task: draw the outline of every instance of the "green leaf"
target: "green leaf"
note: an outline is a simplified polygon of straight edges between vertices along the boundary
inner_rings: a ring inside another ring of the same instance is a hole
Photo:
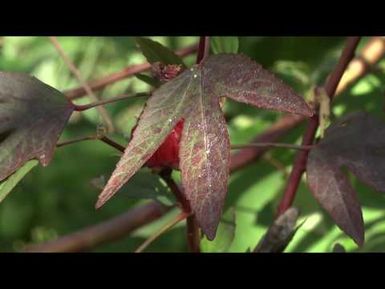
[[[118,196],[122,198],[137,199],[150,199],[158,201],[167,205],[171,205],[176,203],[175,198],[168,187],[163,181],[159,175],[151,173],[149,169],[143,169],[137,173],[131,178],[130,182],[126,183],[119,192]],[[100,177],[96,178],[91,181],[92,185],[98,189],[103,189],[106,183],[104,175]]]
[[[140,37],[136,37],[136,41],[143,54],[146,58],[149,63],[160,62],[166,64],[176,64],[181,65],[185,68],[185,65],[180,57],[176,55],[173,51],[156,41],[146,38]]]
[[[46,167],[52,158],[56,145],[58,139],[63,129],[74,109],[74,107],[65,97],[62,93],[35,78],[23,73],[16,73],[0,72],[0,181],[7,177],[28,161],[32,159],[39,159],[42,165]]]
[[[211,42],[210,40],[212,50],[214,54],[227,53],[238,53],[239,44],[239,40],[238,37],[211,37]]]
[[[147,161],[157,150],[177,123],[183,119],[184,123],[179,151],[180,165],[185,197],[187,198],[202,230],[210,240],[214,239],[216,231],[220,218],[227,191],[227,183],[229,171],[230,149],[230,143],[225,120],[219,104],[220,97],[224,96],[259,107],[302,114],[310,117],[313,113],[301,97],[296,94],[292,89],[256,63],[242,55],[222,54],[208,57],[204,62],[184,71],[179,75],[156,90],[148,100],[131,140],[111,177],[103,191],[100,195],[96,207],[100,207],[118,191]]]
[[[156,88],[160,86],[161,82],[158,80],[148,75],[144,74],[135,74],[135,77],[151,86]]]
[[[17,183],[21,181],[28,172],[38,164],[38,160],[31,160],[27,162],[19,169],[8,178],[2,182],[0,184],[0,204],[14,188],[17,184]]]
[[[234,239],[235,235],[235,212],[234,208],[230,208],[223,216],[221,221],[219,224],[216,236],[214,240],[210,241],[205,237],[202,238],[200,245],[202,252],[227,252],[230,247]]]

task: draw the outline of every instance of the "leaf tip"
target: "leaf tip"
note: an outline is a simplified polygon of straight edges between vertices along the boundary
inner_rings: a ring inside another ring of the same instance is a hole
[[[306,109],[304,111],[304,115],[308,117],[312,117],[315,113],[313,109],[308,105],[306,103]]]
[[[105,188],[98,197],[98,199],[95,205],[95,209],[98,209],[101,208],[113,195],[115,193],[110,190],[106,190],[106,188]]]
[[[365,236],[363,226],[361,230],[361,228],[353,234],[351,236],[353,240],[359,247],[363,247],[365,240]]]
[[[98,200],[95,205],[96,206],[94,206],[96,210],[100,209],[103,205],[104,203],[99,200]]]
[[[213,241],[215,239],[220,221],[221,212],[213,214],[211,217],[207,215],[203,216],[199,214],[196,214],[197,220],[200,227],[203,233],[207,238],[209,241]]]
[[[215,239],[216,235],[216,228],[202,228],[203,233],[204,233],[209,241],[213,241]]]

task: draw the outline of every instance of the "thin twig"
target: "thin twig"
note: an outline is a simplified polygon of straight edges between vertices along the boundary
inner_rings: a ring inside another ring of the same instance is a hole
[[[301,115],[289,114],[284,116],[265,131],[252,140],[252,143],[274,142],[280,139],[288,133],[292,129],[296,127],[301,124],[304,119]],[[253,163],[261,157],[270,147],[254,147],[252,148],[245,148],[233,154],[232,154],[230,162],[230,171],[232,172],[237,171]]]
[[[81,137],[74,139],[57,143],[56,147],[61,147],[77,143],[90,140],[99,140],[105,143],[114,148],[120,152],[124,152],[125,148],[125,147],[121,145],[109,138],[105,136],[101,135],[93,135],[89,136]]]
[[[182,211],[182,212],[156,232],[143,242],[134,252],[136,253],[140,253],[144,251],[147,247],[159,237],[177,224],[181,221],[187,218],[189,214]]]
[[[285,148],[299,150],[309,150],[313,148],[313,145],[305,145],[307,146],[301,145],[290,144],[284,143],[280,143],[266,142],[264,143],[257,143],[239,144],[235,144],[231,145],[231,149],[238,149],[251,148],[258,147],[263,148],[268,147],[281,148]]]
[[[385,54],[385,39],[382,37],[372,37],[371,39],[362,50],[361,54],[351,62],[347,71],[350,77],[343,77],[337,89],[336,94],[340,94],[346,90],[349,86],[365,75],[370,71],[370,65],[373,65],[382,59]],[[50,242],[39,245],[40,249],[36,251],[44,252],[49,251],[64,252],[88,250],[97,246],[100,243],[90,242],[84,243],[84,237],[81,238],[77,236],[89,236],[90,227],[86,227],[76,233],[60,237],[56,243]],[[254,139],[253,142],[274,142],[280,139],[304,121],[304,117],[292,114],[284,116],[269,128]],[[243,149],[231,156],[230,172],[238,171],[259,159],[270,147],[263,148],[251,148]],[[135,211],[131,220],[134,224],[137,220],[136,214],[153,214],[157,215],[159,203],[153,202],[146,207],[138,207],[131,210],[125,214]],[[121,237],[116,237],[109,240],[110,232],[123,230],[120,223],[112,223],[109,230],[99,232],[96,236],[100,239],[104,239],[104,243],[118,239]],[[164,215],[159,213],[158,217],[154,216],[154,220]]]
[[[297,153],[295,161],[281,201],[278,208],[278,215],[283,213],[292,205],[302,176],[306,169],[306,164],[309,151],[304,150]],[[348,65],[354,56],[355,50],[361,38],[359,37],[348,37],[344,49],[338,62],[334,70],[326,82],[324,87],[326,92],[332,101],[338,85]],[[313,115],[310,119],[301,144],[304,146],[312,145],[319,123],[319,118],[318,114]]]
[[[56,37],[49,37],[50,40],[61,57],[67,66],[87,93],[92,99],[94,102],[99,101],[99,100],[96,95],[92,92],[92,90],[88,85],[83,79],[81,75],[79,70],[77,69],[75,65],[70,59],[61,46]],[[107,131],[111,132],[114,131],[114,128],[112,120],[108,112],[104,107],[100,106],[98,108],[101,118],[102,116],[103,121],[107,128]]]
[[[131,99],[137,97],[146,97],[151,95],[148,93],[139,93],[135,94],[125,94],[112,98],[102,100],[92,103],[84,105],[75,105],[74,111],[84,111],[92,108],[101,106],[107,104],[113,103],[124,100]]]
[[[61,147],[76,143],[85,141],[90,140],[94,140],[98,139],[98,136],[96,135],[92,135],[90,136],[81,137],[74,139],[70,140],[61,142],[56,144],[56,147]]]
[[[107,144],[121,152],[124,153],[125,149],[125,147],[121,145],[109,138],[105,136],[103,136],[99,138],[99,140]]]
[[[93,91],[97,91],[102,89],[109,85],[132,76],[138,73],[143,72],[151,68],[151,64],[149,63],[140,64],[134,65],[127,67],[122,70],[88,83],[88,85]],[[70,99],[74,99],[79,98],[87,94],[84,87],[78,87],[64,92],[66,96]],[[184,57],[194,53],[197,51],[198,45],[194,43],[194,45],[186,47],[176,51],[176,54],[181,57]]]

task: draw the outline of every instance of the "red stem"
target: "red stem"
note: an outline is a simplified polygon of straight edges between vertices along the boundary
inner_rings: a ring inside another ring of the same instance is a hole
[[[200,252],[200,234],[199,227],[194,216],[195,215],[191,215],[191,209],[190,205],[188,201],[183,194],[179,187],[172,178],[171,175],[172,169],[163,169],[159,174],[166,183],[173,193],[181,206],[183,211],[189,214],[186,220],[187,232],[187,240],[189,251],[196,253]]]
[[[197,222],[195,217],[187,217],[186,223],[187,227],[187,239],[189,247],[190,252],[199,253],[200,251],[200,229]]]
[[[336,93],[339,94],[347,89],[353,83],[368,73],[371,67],[381,60],[385,53],[385,40],[380,37],[373,37],[363,49],[360,56],[353,60],[360,66],[353,68],[352,76],[340,83]],[[87,236],[90,228],[86,226],[77,233],[61,237],[57,240],[60,245],[60,250],[58,246],[51,246],[51,242],[40,244],[40,251],[52,251],[63,252],[90,249],[99,244],[96,242],[89,242],[86,244],[78,244],[83,243],[83,239],[77,237],[80,235]],[[296,115],[290,114],[284,116],[263,133],[252,141],[257,142],[273,142],[282,137],[294,128],[304,121],[304,117]],[[237,171],[254,162],[269,148],[244,149],[232,155],[230,168],[231,172]],[[111,225],[110,229],[102,232],[98,234],[100,239],[105,237],[105,242],[112,241],[110,238],[112,230],[116,230],[123,229],[121,223],[116,222]],[[153,201],[149,206],[151,206],[151,214],[156,214],[158,203]],[[139,207],[131,210],[130,212],[135,211],[139,212],[146,211],[148,207]],[[131,219],[126,222],[136,222],[136,216],[131,215]],[[93,231],[93,237],[95,235]]]
[[[284,195],[279,205],[278,210],[279,215],[283,214],[288,208],[290,208],[294,200],[301,178],[302,174],[305,172],[307,159],[309,152],[308,150],[304,150],[297,154],[294,164],[293,169],[290,175]],[[314,115],[309,121],[305,134],[302,141],[302,145],[305,146],[312,144],[318,127],[319,120],[318,115]]]
[[[292,204],[294,200],[302,175],[306,169],[306,164],[309,151],[301,151],[297,153],[296,159],[281,201],[278,207],[277,215],[280,215],[286,211]],[[325,90],[332,101],[338,85],[348,65],[354,56],[356,47],[357,47],[361,37],[348,37],[344,49],[334,70],[326,82],[325,86]],[[319,115],[316,114],[310,119],[301,144],[305,146],[313,144],[314,139],[319,123]]]
[[[141,72],[145,71],[151,68],[151,64],[149,63],[140,64],[134,65],[127,67],[120,71],[116,72],[94,81],[88,83],[89,87],[94,91],[98,91],[111,84],[129,77]],[[63,93],[70,99],[75,99],[86,95],[86,90],[82,87],[78,87],[80,88],[76,88],[68,90]],[[177,55],[183,57],[191,54],[197,51],[197,44],[191,46],[183,48],[175,52]]]
[[[208,36],[201,36],[200,39],[198,49],[198,51],[196,63],[198,64],[202,62],[209,54],[210,46],[210,40]]]

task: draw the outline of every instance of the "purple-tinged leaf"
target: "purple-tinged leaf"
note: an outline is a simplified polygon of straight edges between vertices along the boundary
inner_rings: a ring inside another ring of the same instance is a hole
[[[361,208],[356,193],[352,187],[344,174],[340,169],[333,158],[330,159],[327,155],[314,149],[315,153],[311,154],[309,157],[307,165],[307,177],[310,188],[314,196],[323,208],[328,212],[335,222],[343,231],[354,239],[357,244],[362,244],[364,240],[364,229]]]
[[[307,175],[309,186],[315,197],[319,202],[332,217],[338,226],[359,244],[364,243],[364,229],[361,208],[355,191],[344,174],[341,170],[345,166],[362,181],[370,186],[374,187],[378,191],[385,192],[385,123],[363,112],[348,115],[335,123],[326,130],[325,138],[310,152],[307,165]]]
[[[196,78],[193,82],[198,84],[191,87],[191,97],[195,99],[194,106],[189,111],[185,118],[184,127],[180,146],[180,167],[182,174],[182,182],[184,189],[185,196],[189,201],[198,222],[203,231],[209,240],[213,240],[220,218],[227,190],[227,182],[229,173],[230,143],[225,120],[219,104],[219,96],[206,94],[204,75],[199,69],[195,74]]]
[[[187,107],[191,107],[191,98],[189,94],[189,89],[193,76],[191,71],[187,70],[171,81],[162,86],[154,92],[147,102],[143,112],[140,117],[138,124],[132,135],[132,138],[112,175],[102,193],[100,195],[96,207],[99,208],[119,190],[146,162],[151,157],[166,138],[173,128],[182,117]]]
[[[37,79],[26,74],[16,73],[0,72],[0,180],[4,179],[14,172],[25,163],[32,159],[38,159],[43,166],[47,166],[51,159],[58,139],[74,108],[72,104],[68,102],[63,94],[55,89],[43,83]]]
[[[214,239],[227,189],[230,149],[229,138],[224,118],[219,103],[220,96],[225,96],[263,108],[295,113],[311,116],[312,112],[303,99],[270,73],[264,70],[260,66],[244,56],[226,54],[210,56],[202,63],[184,71],[180,75],[166,83],[153,93],[147,102],[131,140],[116,168],[99,198],[96,207],[100,207],[120,189],[147,161],[157,150],[179,120],[184,119],[184,124],[179,152],[182,181],[185,196],[188,200],[200,226],[209,239]]]
[[[297,95],[292,88],[284,83],[270,72],[264,69],[260,65],[244,55],[234,54],[218,54],[208,58],[204,66],[207,76],[207,84],[213,92],[220,96],[225,96],[233,99],[237,101],[246,103],[261,108],[270,109],[285,112],[300,114],[309,117],[313,115],[313,112],[306,103],[301,96]]]

